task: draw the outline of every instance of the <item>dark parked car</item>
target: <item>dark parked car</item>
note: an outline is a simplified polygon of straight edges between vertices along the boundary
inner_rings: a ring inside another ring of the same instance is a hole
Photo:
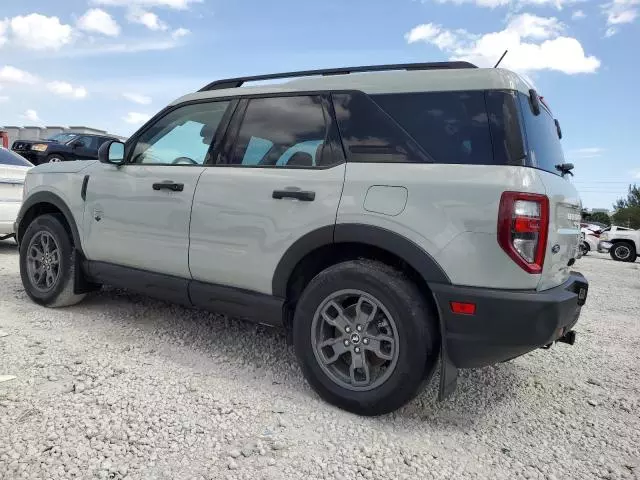
[[[13,142],[12,150],[21,155],[35,165],[50,162],[56,162],[76,160],[89,160],[98,158],[98,149],[105,142],[119,139],[110,136],[74,133],[61,133],[44,140],[17,140]]]

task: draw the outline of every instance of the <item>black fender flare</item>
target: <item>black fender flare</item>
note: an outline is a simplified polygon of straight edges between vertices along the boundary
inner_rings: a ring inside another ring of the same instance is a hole
[[[451,283],[449,278],[441,267],[430,254],[412,241],[390,230],[381,227],[363,224],[344,223],[322,227],[308,233],[292,244],[282,257],[275,270],[272,281],[272,290],[275,297],[286,298],[289,279],[296,266],[304,257],[318,248],[331,244],[350,243],[359,243],[383,249],[399,257],[418,272],[427,283]]]
[[[43,203],[51,204],[61,211],[66,220],[71,230],[75,247],[78,252],[84,256],[82,248],[81,238],[73,215],[63,199],[54,193],[45,191],[35,193],[27,198],[24,202],[18,214],[15,224],[16,241],[20,242],[19,232],[24,230],[21,224],[25,219],[27,212],[35,205]]]

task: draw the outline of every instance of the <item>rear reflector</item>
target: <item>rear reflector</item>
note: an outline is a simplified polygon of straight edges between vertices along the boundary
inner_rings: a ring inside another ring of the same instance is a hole
[[[450,302],[451,310],[453,313],[467,315],[474,315],[476,311],[476,306],[474,303],[456,302]]]

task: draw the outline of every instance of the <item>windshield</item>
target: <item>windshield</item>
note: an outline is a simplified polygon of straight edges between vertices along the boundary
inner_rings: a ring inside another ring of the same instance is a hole
[[[559,175],[562,173],[555,166],[564,163],[564,156],[558,134],[558,130],[553,117],[547,109],[541,106],[539,115],[535,115],[528,96],[519,93],[520,104],[524,120],[525,132],[527,143],[528,155],[528,162],[529,166],[541,169]]]
[[[21,156],[15,153],[0,146],[0,165],[20,166],[27,167],[32,167],[33,165],[28,161]]]
[[[64,144],[77,137],[78,135],[74,133],[60,133],[47,138],[47,140],[52,141],[53,141]]]

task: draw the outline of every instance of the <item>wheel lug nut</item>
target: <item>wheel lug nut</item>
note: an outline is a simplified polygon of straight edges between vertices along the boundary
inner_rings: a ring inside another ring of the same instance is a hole
[[[360,353],[360,349],[359,347],[355,347],[354,351],[356,352],[354,353]]]
[[[360,331],[358,332],[362,331],[363,328],[362,325],[357,325],[356,329],[358,330],[356,331]]]
[[[345,346],[349,346],[350,344],[349,340],[344,340],[344,344]]]
[[[351,332],[351,328],[347,326],[346,328],[345,326],[345,331],[346,333],[350,333]]]
[[[366,346],[369,342],[369,339],[368,338],[364,338],[366,339],[363,339],[363,342]]]

